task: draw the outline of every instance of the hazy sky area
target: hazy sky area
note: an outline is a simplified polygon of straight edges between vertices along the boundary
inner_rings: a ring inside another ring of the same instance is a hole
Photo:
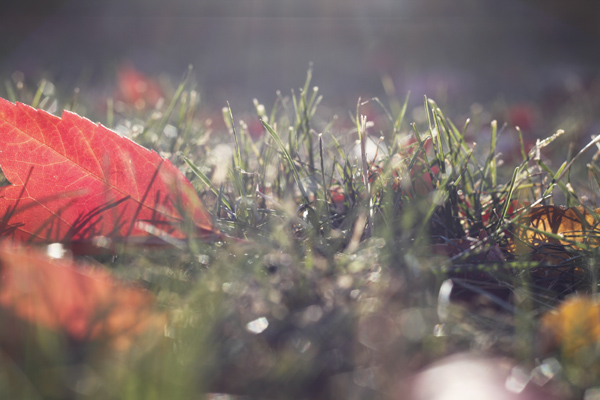
[[[600,3],[596,0],[320,0],[137,0],[133,1],[117,0],[47,0],[43,2],[23,1],[4,9],[0,18],[0,72],[6,77],[18,69],[30,77],[48,76],[58,84],[104,87],[113,82],[117,65],[128,61],[147,74],[168,73],[178,80],[192,63],[206,102],[222,106],[228,100],[236,108],[251,109],[254,96],[268,103],[273,100],[277,89],[287,92],[302,85],[309,62],[314,62],[314,81],[329,104],[351,107],[360,96],[382,95],[381,76],[390,75],[401,98],[409,90],[419,99],[423,95],[444,97],[449,103],[486,102],[500,95],[511,101],[535,100],[549,87],[596,76],[600,69]]]

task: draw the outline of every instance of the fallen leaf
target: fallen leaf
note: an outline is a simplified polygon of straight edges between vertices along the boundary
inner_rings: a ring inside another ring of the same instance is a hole
[[[149,292],[120,283],[104,270],[78,266],[71,262],[63,260],[53,260],[40,253],[24,247],[3,245],[0,249],[0,308],[17,318],[30,324],[64,334],[73,341],[80,342],[101,341],[118,350],[125,350],[138,338],[152,330],[156,337],[161,336],[166,320],[165,315],[156,311],[154,307],[154,298]],[[3,334],[9,329],[3,321]],[[0,342],[6,343],[6,338],[0,338]]]
[[[531,209],[521,220],[528,228],[534,228],[541,231],[558,235],[564,238],[564,240],[559,240],[527,228],[524,237],[530,242],[545,241],[565,245],[571,245],[573,241],[588,244],[594,246],[600,245],[600,236],[596,236],[600,232],[597,227],[598,223],[592,214],[588,213],[583,207],[577,207],[565,208],[557,206],[539,206]],[[596,212],[600,212],[599,208]]]
[[[558,263],[570,257],[569,249],[582,248],[578,244],[594,247],[600,246],[600,230],[594,216],[586,211],[583,207],[575,207],[567,208],[556,206],[538,206],[531,209],[520,217],[515,226],[514,232],[507,249],[514,254],[521,255],[532,255],[531,259],[553,263]],[[596,213],[600,212],[597,208]]]
[[[585,356],[590,351],[594,352],[600,339],[600,303],[592,298],[583,296],[575,296],[568,299],[564,302],[556,309],[546,313],[542,316],[541,325],[542,345],[546,351],[551,349],[560,348],[564,355],[568,357]]]
[[[129,242],[143,241],[154,236],[173,239],[185,239],[187,230],[181,228],[185,220],[200,235],[217,233],[207,212],[190,183],[174,165],[157,154],[110,130],[68,111],[60,118],[20,103],[15,104],[0,98],[0,166],[11,185],[0,188],[0,234],[18,240],[54,242],[79,242],[88,243],[99,238]]]
[[[157,81],[150,78],[130,64],[122,64],[117,71],[118,97],[124,101],[133,105],[138,109],[143,109],[148,106],[153,108],[159,100],[164,96],[161,88]]]

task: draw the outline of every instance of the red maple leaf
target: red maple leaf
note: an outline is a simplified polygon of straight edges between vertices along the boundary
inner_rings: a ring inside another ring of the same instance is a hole
[[[86,243],[99,237],[105,237],[126,242],[134,242],[139,239],[146,240],[151,232],[156,236],[180,239],[187,237],[182,225],[185,220],[201,235],[217,233],[208,214],[190,183],[174,165],[157,154],[110,130],[68,111],[60,118],[20,103],[15,104],[0,98],[0,166],[11,185],[0,188],[0,234],[17,240]]]

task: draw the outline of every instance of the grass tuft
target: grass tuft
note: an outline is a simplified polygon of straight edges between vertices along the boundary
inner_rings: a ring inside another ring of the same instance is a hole
[[[186,172],[221,232],[235,239],[217,243],[198,241],[158,253],[148,249],[122,248],[115,259],[96,259],[124,279],[141,283],[156,295],[160,308],[170,316],[160,341],[140,346],[116,358],[107,358],[87,348],[77,348],[78,361],[66,360],[43,343],[48,332],[32,335],[33,347],[49,352],[34,353],[24,366],[7,361],[0,363],[0,391],[28,397],[62,398],[72,387],[64,381],[73,367],[87,366],[78,384],[86,387],[85,397],[106,399],[199,398],[208,393],[224,393],[252,398],[315,398],[383,396],[398,381],[441,358],[464,350],[509,357],[532,371],[539,359],[555,357],[569,373],[553,378],[566,394],[577,395],[600,381],[600,373],[581,370],[562,354],[530,347],[539,336],[539,317],[572,293],[597,293],[597,247],[559,234],[545,234],[550,239],[570,245],[556,249],[567,255],[552,265],[546,256],[555,244],[548,243],[525,255],[512,251],[520,245],[518,230],[541,233],[522,219],[535,206],[562,202],[580,207],[600,222],[590,198],[597,197],[600,181],[597,153],[584,167],[592,183],[571,181],[577,166],[600,139],[592,139],[580,152],[564,161],[545,158],[543,153],[564,138],[561,130],[527,149],[528,134],[494,119],[487,125],[447,117],[432,99],[423,98],[423,122],[408,121],[409,95],[401,103],[388,77],[383,82],[390,104],[375,99],[359,101],[352,119],[326,118],[320,111],[322,98],[309,70],[302,89],[285,96],[279,92],[269,113],[264,103],[254,100],[254,114],[244,114],[237,124],[230,106],[206,118],[190,72],[156,107],[139,110],[117,99],[104,100],[106,124],[163,154]],[[8,79],[5,93],[11,100],[28,99],[34,105],[45,105],[44,82],[34,91],[16,90]],[[516,164],[506,165],[499,150],[504,137],[515,134]],[[61,367],[49,384],[38,369]],[[382,118],[373,118],[363,110],[374,105],[382,110]],[[472,141],[489,134],[489,146]],[[82,92],[77,107],[87,107]]]

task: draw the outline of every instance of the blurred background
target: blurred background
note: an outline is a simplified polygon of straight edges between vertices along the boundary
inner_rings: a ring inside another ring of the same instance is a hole
[[[119,67],[129,64],[148,76],[169,75],[178,82],[191,63],[205,104],[221,107],[229,100],[234,110],[251,110],[253,97],[270,105],[277,89],[286,93],[302,85],[310,62],[314,62],[314,80],[328,106],[354,109],[358,97],[385,96],[381,77],[390,76],[400,99],[409,91],[417,105],[425,94],[452,109],[466,109],[474,103],[486,104],[501,99],[509,103],[532,102],[541,105],[564,101],[572,90],[584,90],[596,84],[600,63],[600,2],[595,0],[365,0],[78,0],[22,0],[3,5],[0,17],[0,75],[8,78],[17,70],[33,81],[45,77],[64,88],[80,87],[82,91],[110,97]]]

